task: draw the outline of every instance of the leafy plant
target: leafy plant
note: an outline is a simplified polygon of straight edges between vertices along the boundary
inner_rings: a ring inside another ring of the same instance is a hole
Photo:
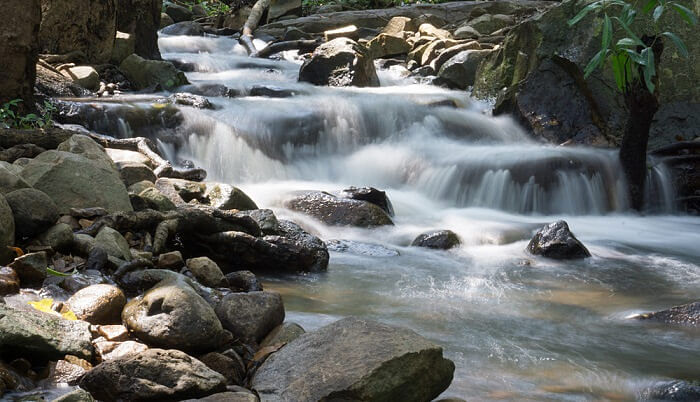
[[[0,108],[0,128],[17,128],[21,129],[42,128],[52,127],[53,123],[53,115],[56,111],[56,107],[51,102],[45,101],[42,108],[40,107],[40,114],[32,113],[22,115],[19,111],[19,106],[23,101],[20,99],[15,99],[3,104]]]

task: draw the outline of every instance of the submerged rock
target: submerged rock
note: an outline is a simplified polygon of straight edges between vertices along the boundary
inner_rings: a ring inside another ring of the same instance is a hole
[[[416,238],[411,245],[415,247],[422,247],[446,250],[459,246],[461,242],[457,234],[449,230],[439,230],[437,231],[432,231],[423,233],[416,237]]]
[[[667,310],[642,314],[633,317],[642,320],[647,320],[660,322],[668,324],[674,324],[700,328],[700,301],[673,307]]]
[[[299,81],[309,82],[315,85],[323,85],[343,87],[347,86],[366,87],[374,87],[379,86],[379,80],[371,57],[363,46],[350,39],[344,38],[337,38],[318,47],[314,52],[311,58],[302,65],[299,75]]]
[[[388,214],[381,208],[370,202],[351,199],[341,198],[325,192],[315,191],[310,191],[299,194],[285,202],[285,206],[293,210],[307,214],[329,225],[342,225],[364,227],[371,227],[387,225],[394,225]]]
[[[281,297],[278,293],[268,292],[251,292],[247,293],[233,293],[224,297],[216,308],[216,313],[226,329],[232,332],[235,337],[246,343],[258,343],[276,327],[284,321],[285,313]]]
[[[265,400],[375,400],[398,401],[426,401],[434,399],[448,387],[452,380],[455,367],[453,363],[442,356],[442,348],[425,339],[412,331],[375,322],[352,318],[346,318],[315,331],[302,335],[268,358],[257,371],[252,381],[252,388]]]
[[[579,259],[592,256],[585,246],[573,235],[565,221],[558,221],[545,226],[538,231],[527,246],[527,251],[535,255],[540,255],[548,258],[557,259]]]

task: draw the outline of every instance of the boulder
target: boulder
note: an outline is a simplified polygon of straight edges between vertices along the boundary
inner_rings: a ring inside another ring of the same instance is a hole
[[[439,82],[443,83],[452,88],[465,89],[474,85],[479,64],[493,51],[489,50],[465,50],[458,53],[446,61],[440,68],[438,72],[438,76]]]
[[[189,84],[184,74],[176,68],[172,63],[165,61],[151,60],[147,60],[133,53],[121,63],[119,68],[134,86],[137,89],[144,89],[154,86],[159,86],[168,91],[183,85]]]
[[[124,260],[130,261],[132,257],[129,244],[123,236],[117,231],[105,225],[98,233],[95,238],[95,246],[104,250],[109,255]]]
[[[379,207],[390,216],[394,216],[393,206],[385,191],[382,191],[372,187],[363,187],[359,188],[355,187],[350,187],[341,191],[338,195],[342,198],[345,198],[369,202]]]
[[[85,135],[76,134],[71,136],[65,141],[59,144],[55,150],[73,153],[84,157],[100,164],[107,168],[116,168],[110,157],[106,154],[105,149],[91,138]]]
[[[247,292],[262,291],[263,289],[262,285],[257,278],[252,272],[248,271],[236,271],[226,274],[225,278],[229,288],[235,292]]]
[[[116,33],[116,9],[115,0],[41,0],[42,15],[39,36],[39,42],[43,53],[56,54],[65,54],[73,52],[82,52],[86,62],[93,64],[108,63],[111,57]]]
[[[203,36],[205,32],[203,28],[199,23],[191,21],[185,21],[181,22],[177,22],[162,29],[160,33],[167,35],[199,36]]]
[[[15,245],[15,233],[16,229],[12,210],[2,194],[0,194],[0,265],[5,264],[13,259],[13,250],[7,248]]]
[[[233,209],[242,210],[254,210],[258,209],[256,204],[243,191],[236,187],[227,184],[211,182],[201,183],[181,179],[159,178],[156,182],[156,187],[176,205],[182,205],[195,200],[200,204],[208,205],[217,208],[227,210]]]
[[[92,91],[96,91],[99,87],[100,83],[100,77],[97,71],[92,66],[77,66],[75,67],[70,67],[62,70],[62,74],[73,81],[75,84]]]
[[[0,266],[0,297],[4,296],[18,293],[20,289],[20,281],[18,276],[15,270],[9,267]]]
[[[516,21],[515,17],[511,15],[495,14],[497,15],[484,14],[468,22],[470,26],[477,31],[482,34],[488,35],[503,28],[515,25]]]
[[[160,29],[164,28],[171,25],[175,23],[173,19],[167,14],[165,13],[161,13],[161,16]]]
[[[418,32],[423,36],[433,37],[439,39],[450,39],[452,36],[449,31],[442,29],[437,28],[430,23],[424,23],[419,26]]]
[[[118,288],[112,285],[104,284],[98,284],[85,287],[70,297],[66,303],[69,309],[75,313],[78,319],[86,321],[92,324],[112,324],[121,322],[121,313],[126,303],[126,299],[124,293]]]
[[[156,210],[164,212],[176,209],[176,205],[168,198],[164,195],[157,189],[155,187],[151,187],[145,189],[139,193],[138,192],[138,197],[142,199],[146,203],[147,207]]]
[[[113,49],[111,58],[111,62],[115,65],[119,65],[122,61],[135,52],[136,44],[135,36],[132,34],[117,31],[115,42]]]
[[[161,57],[158,46],[158,31],[161,26],[161,13],[163,0],[117,0],[117,29],[122,32],[129,34],[134,42],[134,53],[144,58],[149,59],[159,60]],[[119,64],[124,58],[118,60]]]
[[[357,200],[337,197],[328,193],[316,191],[301,193],[286,201],[285,206],[290,209],[304,213],[313,217],[328,225],[340,225],[364,227],[373,227],[387,225],[393,225],[392,220],[386,212],[376,205],[366,201]]]
[[[302,15],[302,0],[271,0],[267,16],[267,22],[269,23],[281,18],[282,17],[298,17]]]
[[[139,152],[118,149],[112,148],[106,148],[105,152],[115,164],[121,162],[130,162],[141,163],[153,168],[152,161],[147,157],[143,154]]]
[[[534,236],[527,247],[527,251],[535,255],[540,255],[548,258],[565,260],[566,259],[579,259],[592,256],[585,246],[573,235],[565,221],[558,221],[542,227]]]
[[[676,306],[666,310],[656,312],[641,314],[634,317],[641,320],[647,320],[671,324],[700,328],[700,301],[677,306]]]
[[[200,352],[207,352],[221,345],[226,340],[222,325],[213,309],[180,275],[176,278],[162,281],[141,296],[132,299],[123,310],[122,317],[124,323],[134,335],[148,344],[158,347],[175,348],[185,351]]]
[[[367,45],[369,54],[373,59],[406,54],[412,49],[411,45],[401,36],[397,36],[381,33],[371,40]]]
[[[66,320],[47,314],[33,311],[17,310],[8,307],[4,304],[0,304],[0,351],[13,355],[32,356],[40,359],[59,360],[68,354],[90,360],[93,354],[93,348],[91,344],[92,337],[89,328],[90,324],[83,321]]]
[[[6,194],[5,198],[11,209],[14,217],[16,238],[20,239],[35,236],[45,231],[56,223],[59,217],[58,208],[48,195],[38,190],[30,188],[25,188]]]
[[[208,287],[221,287],[226,285],[229,283],[223,273],[217,264],[208,257],[189,258],[186,262],[186,266],[198,282]]]
[[[439,230],[437,231],[432,231],[423,233],[416,237],[410,246],[447,250],[459,246],[461,242],[457,234],[449,230]]]
[[[150,349],[140,353],[115,359],[101,363],[86,374],[80,382],[80,386],[88,391],[96,398],[100,400],[122,400],[137,401],[160,400],[178,400],[203,397],[213,393],[224,391],[226,386],[225,378],[196,359],[182,352],[174,350]]]
[[[345,318],[311,333],[304,334],[268,358],[255,373],[251,385],[263,400],[376,400],[399,401],[425,401],[432,400],[442,393],[451,383],[455,367],[453,363],[443,357],[441,348],[410,330],[355,318]]]
[[[137,162],[117,162],[116,165],[119,170],[122,180],[128,188],[133,184],[144,181],[155,183],[157,178],[153,171],[145,164]]]
[[[224,392],[215,394],[202,398],[194,400],[193,399],[184,401],[182,402],[259,402],[259,400],[253,393],[247,392],[238,391],[236,392]]]
[[[298,324],[291,322],[287,322],[280,325],[271,331],[260,344],[261,348],[277,345],[290,343],[305,333],[305,330]]]
[[[393,36],[402,36],[404,32],[414,32],[418,29],[412,22],[411,18],[401,16],[397,16],[391,18],[384,28],[382,29],[381,33]]]
[[[44,192],[54,201],[59,208],[59,213],[67,213],[70,208],[102,207],[111,212],[132,210],[126,189],[116,170],[77,154],[60,151],[47,151],[32,160],[22,171],[22,177],[35,188]]]
[[[38,29],[41,19],[41,4],[39,0],[7,0],[2,3],[3,13],[3,22],[0,26],[0,105],[15,99],[22,99],[23,101],[19,106],[20,112],[24,113],[33,108],[34,85],[36,77],[36,66],[38,54]],[[2,188],[2,175],[0,171],[0,188]]]
[[[299,81],[308,82],[315,85],[372,87],[380,86],[372,58],[363,46],[352,40],[345,38],[337,38],[318,47],[309,60],[305,61],[300,70]]]
[[[481,45],[476,41],[464,41],[466,42],[448,48],[441,51],[430,63],[430,67],[437,73],[439,72],[443,65],[455,56],[464,51],[477,51],[482,50]]]
[[[64,223],[60,223],[53,226],[38,236],[34,243],[41,245],[50,247],[54,250],[59,251],[64,251],[72,246],[74,238],[72,229],[70,225]]]
[[[227,380],[227,384],[234,385],[240,385],[244,383],[246,372],[246,368],[243,360],[232,351],[230,352],[235,355],[234,358],[228,356],[221,353],[212,352],[199,357],[199,360],[211,369],[224,376]]]
[[[32,186],[28,183],[20,176],[21,172],[19,172],[20,174],[8,166],[5,166],[4,163],[0,163],[0,194],[6,194],[13,191],[24,188],[29,188]]]
[[[176,23],[186,21],[192,21],[193,17],[192,11],[186,7],[167,1],[163,3],[163,8],[164,12],[170,16]]]
[[[16,272],[20,280],[20,284],[24,287],[41,287],[47,276],[47,271],[48,261],[46,252],[38,252],[25,254],[16,258],[9,266],[11,268]]]
[[[216,313],[224,327],[228,330],[237,338],[246,343],[258,343],[276,327],[284,322],[285,312],[281,296],[277,293],[269,292],[250,292],[248,293],[233,293],[226,296],[220,301],[216,308]]]
[[[481,37],[481,33],[469,25],[463,25],[455,30],[453,36],[456,39],[477,39]]]

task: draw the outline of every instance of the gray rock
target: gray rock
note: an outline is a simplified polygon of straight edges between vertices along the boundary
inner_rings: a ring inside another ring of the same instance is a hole
[[[139,193],[138,192],[138,197],[146,203],[147,207],[156,210],[163,212],[172,210],[176,209],[176,205],[167,197],[156,188],[155,187],[151,187],[145,189]]]
[[[43,313],[31,311],[18,311],[0,303],[0,350],[11,351],[15,354],[19,353],[28,356],[34,356],[41,359],[58,360],[68,354],[90,360],[93,355],[93,348],[91,342],[92,336],[87,322],[66,320]]]
[[[234,353],[234,358],[228,356],[221,353],[213,352],[207,354],[199,357],[199,360],[208,367],[224,376],[227,380],[227,384],[234,385],[240,385],[244,382],[246,374],[246,368],[243,360],[232,351],[229,352]]]
[[[129,261],[132,259],[130,247],[125,238],[117,231],[107,226],[105,226],[100,230],[95,238],[95,246],[102,248],[108,255]]]
[[[448,387],[453,378],[454,364],[442,356],[442,348],[423,338],[412,331],[375,322],[352,318],[346,318],[312,332],[304,334],[268,358],[257,371],[252,381],[252,387],[265,401],[300,400],[331,400],[335,399],[352,400],[424,401],[433,400]]]
[[[634,317],[641,320],[647,320],[671,324],[681,325],[700,328],[700,301],[673,307],[667,310],[642,314]]]
[[[173,94],[168,97],[168,101],[176,105],[188,106],[193,107],[199,109],[214,109],[214,105],[204,96],[181,92],[180,93]]]
[[[133,162],[142,163],[152,168],[154,167],[151,160],[143,154],[139,152],[117,149],[112,148],[108,148],[104,150],[106,153],[115,164],[121,162]]]
[[[298,338],[306,332],[298,323],[288,322],[277,327],[268,334],[260,344],[260,348],[277,345],[290,343],[291,342]]]
[[[299,81],[309,82],[315,85],[323,85],[345,87],[345,86],[372,87],[380,86],[373,61],[366,48],[354,41],[346,38],[337,38],[318,47],[309,60],[305,61],[300,70]]]
[[[103,147],[88,136],[76,134],[72,136],[67,140],[58,145],[56,149],[58,151],[68,152],[82,156],[90,160],[102,165],[106,168],[111,169],[115,169],[115,165]]]
[[[216,313],[224,327],[236,337],[247,343],[258,343],[271,331],[283,322],[285,314],[281,296],[277,293],[267,292],[250,292],[248,293],[235,293],[225,296],[216,307]]]
[[[370,227],[388,225],[393,225],[392,220],[386,212],[376,205],[369,202],[351,199],[340,198],[328,193],[315,191],[316,192],[306,192],[299,194],[285,202],[285,206],[293,210],[307,214],[329,225],[342,225],[364,227]]]
[[[302,15],[302,0],[272,0],[268,11],[268,15],[267,22],[269,23],[281,18],[282,17],[298,17]]]
[[[651,387],[643,391],[641,396],[641,400],[650,401],[675,401],[690,402],[700,400],[700,384],[684,381],[671,381]]]
[[[54,250],[60,251],[68,249],[72,246],[74,239],[73,231],[70,225],[64,223],[60,223],[53,226],[43,233],[38,236],[35,242],[39,245],[49,246]]]
[[[6,194],[5,198],[12,209],[15,223],[15,231],[16,237],[20,239],[37,235],[45,231],[55,224],[59,217],[58,208],[48,195],[36,189],[27,188],[14,191],[10,193]]]
[[[7,202],[4,196],[0,193],[0,264],[5,264],[12,260],[14,252],[7,248],[15,245],[15,224],[12,210],[10,206]],[[2,173],[0,170],[0,176]]]
[[[71,392],[65,394],[51,401],[52,402],[94,402],[95,400],[90,393],[82,389],[79,388]]]
[[[0,163],[0,194],[5,194],[14,191],[18,189],[27,188],[31,188],[31,185],[24,180],[16,171],[8,169],[3,163]]]
[[[445,83],[449,86],[454,88],[465,89],[474,85],[476,77],[477,70],[480,64],[492,51],[490,50],[465,50],[448,59],[440,68],[438,72],[438,77],[441,82]]]
[[[173,251],[171,252],[163,253],[158,256],[157,267],[163,269],[179,270],[181,268],[185,265],[181,252],[177,251]]]
[[[0,266],[0,297],[7,295],[15,294],[19,292],[20,288],[20,283],[19,278],[15,270],[9,267]]]
[[[136,401],[159,400],[178,400],[203,397],[216,392],[224,391],[226,382],[223,376],[210,369],[196,359],[176,350],[150,349],[139,353],[101,363],[86,374],[80,382],[80,386],[88,391],[96,398],[102,400],[121,400]]]
[[[86,321],[92,324],[100,325],[120,323],[122,311],[126,303],[126,298],[123,292],[118,288],[112,285],[104,284],[98,284],[85,287],[77,292],[69,298],[66,304],[76,315],[78,319]]]
[[[168,26],[160,30],[161,34],[172,35],[197,36],[203,36],[205,32],[200,23],[189,21],[182,21]]]
[[[592,256],[585,246],[573,235],[565,221],[557,221],[542,228],[536,233],[530,242],[527,247],[527,251],[535,255],[540,255],[548,258],[557,259],[579,259]]]
[[[446,250],[459,246],[461,242],[457,234],[449,230],[441,230],[437,231],[432,231],[420,234],[412,243],[411,245],[415,247],[422,247]]]
[[[372,58],[380,58],[399,55],[406,54],[413,48],[403,37],[403,36],[381,33],[371,40],[367,45],[369,53]]]
[[[219,287],[224,286],[228,283],[223,273],[217,264],[208,257],[189,258],[186,262],[186,266],[195,278],[198,281],[205,286],[210,287]]]
[[[100,84],[100,77],[97,71],[92,66],[77,66],[64,69],[61,73],[73,81],[77,85],[89,90],[94,91],[98,89]]]
[[[453,35],[455,39],[477,39],[483,35],[479,32],[470,25],[463,25],[455,30]]]
[[[259,399],[253,394],[249,392],[224,392],[215,394],[202,398],[194,400],[195,399],[188,400],[182,402],[193,402],[197,401],[204,402],[259,402]]]
[[[42,251],[43,252],[29,253],[16,258],[9,266],[14,269],[20,279],[21,286],[28,287],[40,287],[47,276],[47,267],[48,261],[46,253]]]
[[[161,21],[159,27],[161,29],[171,25],[175,23],[175,22],[168,14],[164,13],[162,13],[161,16]]]
[[[165,1],[163,5],[164,12],[170,16],[176,23],[186,21],[190,21],[194,18],[192,12],[186,7],[173,3]]]
[[[262,291],[263,289],[262,284],[258,280],[254,273],[247,271],[237,271],[226,274],[225,278],[229,288],[235,292],[249,292]]]
[[[478,17],[473,20],[469,21],[469,25],[479,32],[487,35],[506,27],[515,25],[516,21],[514,16],[498,14],[494,15],[485,14]]]
[[[138,182],[147,181],[155,183],[156,179],[157,179],[154,173],[147,165],[137,162],[117,162],[117,167],[119,170],[122,180],[125,184],[128,187]]]
[[[144,89],[154,86],[159,86],[166,90],[171,90],[180,86],[189,84],[184,74],[176,68],[172,63],[165,61],[151,60],[147,60],[135,54],[128,57],[120,64],[119,68],[129,80],[134,85],[135,89]]]

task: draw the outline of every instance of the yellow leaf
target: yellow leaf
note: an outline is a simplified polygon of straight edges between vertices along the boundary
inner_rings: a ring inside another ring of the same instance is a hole
[[[13,251],[17,256],[18,257],[20,257],[24,255],[24,253],[21,248],[9,246],[7,246],[7,248]]]
[[[62,317],[67,320],[77,320],[77,315],[76,317],[75,313],[70,310],[68,310],[63,313],[62,312]]]
[[[30,305],[37,310],[47,313],[55,314],[56,313],[52,310],[53,300],[52,298],[45,298],[35,302],[28,302],[29,306]]]
[[[153,103],[152,106],[155,109],[164,109],[167,105],[167,103]]]

